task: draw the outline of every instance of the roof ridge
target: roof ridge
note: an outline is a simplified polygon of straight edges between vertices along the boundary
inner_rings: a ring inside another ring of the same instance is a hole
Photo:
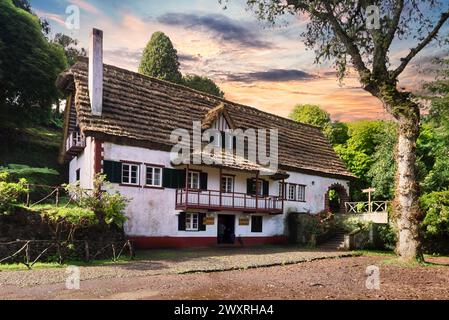
[[[127,73],[132,75],[137,76],[143,79],[149,79],[153,81],[177,88],[179,88],[199,94],[213,99],[216,99],[222,102],[250,109],[268,116],[276,118],[282,121],[286,121],[293,125],[298,126],[302,126],[311,128],[317,130],[321,132],[320,127],[310,124],[300,122],[268,112],[264,111],[252,106],[246,105],[223,98],[207,93],[193,89],[184,85],[175,83],[169,81],[146,75],[126,69],[116,66],[104,63],[103,65],[109,68],[115,69],[121,72]],[[88,62],[88,57],[82,56],[78,56],[76,61]]]

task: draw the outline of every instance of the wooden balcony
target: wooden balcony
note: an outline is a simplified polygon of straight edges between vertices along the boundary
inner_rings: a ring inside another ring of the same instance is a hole
[[[195,209],[202,209],[218,211],[236,211],[248,213],[257,213],[282,214],[283,210],[283,202],[281,198],[277,196],[258,196],[235,192],[231,193],[225,193],[215,190],[196,190],[190,189],[188,190],[184,189],[176,189],[176,210]]]
[[[86,145],[85,138],[83,134],[78,131],[74,131],[69,134],[69,135],[66,141],[66,153],[69,155],[73,156],[78,154],[83,151]]]

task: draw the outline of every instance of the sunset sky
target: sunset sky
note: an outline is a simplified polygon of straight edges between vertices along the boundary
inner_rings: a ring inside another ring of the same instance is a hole
[[[303,103],[319,104],[330,113],[334,120],[377,119],[386,117],[381,105],[377,100],[360,89],[356,78],[347,78],[342,85],[337,80],[331,65],[314,65],[314,52],[306,50],[299,37],[307,21],[303,18],[288,16],[280,26],[273,28],[258,21],[252,12],[246,10],[245,1],[230,0],[226,10],[215,0],[172,0],[156,1],[140,0],[130,1],[108,0],[30,0],[31,4],[37,15],[48,20],[54,32],[62,32],[80,40],[81,46],[87,48],[89,32],[94,27],[104,30],[104,59],[106,63],[136,71],[144,47],[154,31],[162,31],[170,37],[179,54],[182,73],[193,73],[210,77],[222,88],[227,99],[256,107],[263,110],[287,117],[295,104]],[[445,54],[442,48],[433,45],[420,54],[405,71],[401,79],[401,86],[408,88],[419,88],[427,72],[431,58]],[[79,6],[81,13],[80,30],[70,30],[65,27],[66,7],[71,4]],[[396,44],[391,56],[393,64],[406,54],[413,43],[403,42]],[[445,27],[442,32],[448,34],[449,27]]]

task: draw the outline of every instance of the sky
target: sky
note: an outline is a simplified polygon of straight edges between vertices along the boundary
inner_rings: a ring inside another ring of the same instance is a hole
[[[299,37],[307,22],[306,17],[288,16],[273,27],[257,20],[253,12],[248,10],[243,0],[229,0],[225,8],[216,0],[132,0],[128,1],[112,0],[30,0],[32,7],[36,14],[50,23],[54,33],[61,32],[79,40],[81,46],[87,49],[89,34],[93,26],[104,31],[104,62],[136,72],[144,48],[154,31],[161,31],[169,36],[177,50],[183,74],[197,74],[209,77],[216,82],[225,93],[224,98],[282,116],[287,117],[296,104],[317,104],[330,113],[333,120],[348,121],[363,119],[384,119],[389,118],[380,102],[361,89],[357,78],[353,76],[346,78],[343,83],[339,82],[330,63],[314,64],[314,52],[307,49]],[[431,78],[427,70],[432,57],[446,55],[444,49],[433,45],[421,53],[405,71],[400,79],[400,86],[412,90],[419,89],[423,81]],[[67,7],[75,4],[80,10],[80,28],[76,30],[66,28]],[[393,64],[407,54],[413,43],[409,41],[399,41],[391,55]],[[445,28],[446,35],[449,28]]]

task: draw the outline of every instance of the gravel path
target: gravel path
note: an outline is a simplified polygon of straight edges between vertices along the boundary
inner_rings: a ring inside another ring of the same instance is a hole
[[[384,262],[392,257],[372,257],[363,256],[338,259],[321,259],[292,265],[209,273],[172,274],[106,279],[97,279],[82,281],[80,290],[66,290],[62,284],[49,284],[24,288],[12,287],[2,288],[2,298],[11,299],[176,299],[180,300],[201,299],[322,299],[449,299],[449,266],[430,266],[403,267],[393,264]],[[366,286],[366,268],[373,265],[378,266],[380,270],[380,290],[369,290]]]
[[[114,264],[103,266],[90,266],[80,267],[81,281],[96,279],[109,279],[132,278],[148,276],[200,272],[206,272],[245,269],[268,266],[289,264],[320,259],[355,255],[353,253],[347,252],[317,251],[286,247],[261,247],[259,248],[231,248],[184,250],[160,250],[148,251],[140,254],[140,260],[131,262]],[[0,271],[0,287],[28,287],[52,284],[61,284],[65,283],[67,276],[65,268],[54,268],[52,269],[43,269],[16,271]]]

